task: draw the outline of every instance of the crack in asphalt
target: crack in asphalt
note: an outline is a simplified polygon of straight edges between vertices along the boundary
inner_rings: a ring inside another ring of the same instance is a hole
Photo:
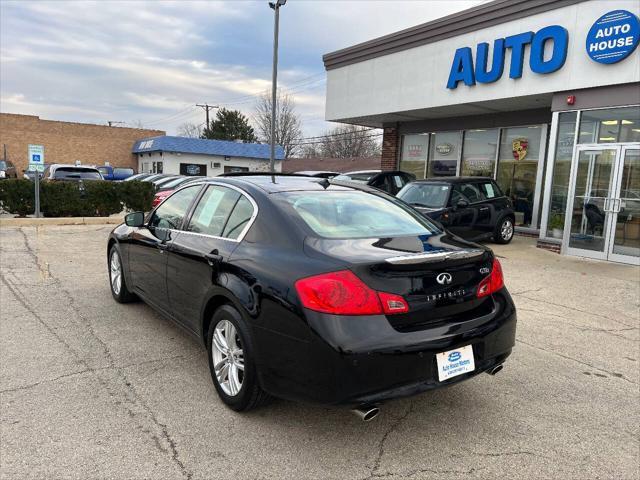
[[[102,367],[98,368],[89,368],[75,372],[71,372],[52,378],[21,386],[13,387],[2,390],[0,390],[0,394],[8,393],[16,391],[20,391],[36,387],[40,385],[54,383],[61,379],[67,378],[89,372],[95,372],[113,369],[113,367]],[[194,356],[188,357],[181,355],[174,356],[157,359],[149,360],[127,364],[116,367],[122,369],[156,363],[165,362],[171,360],[192,358]],[[156,369],[151,373],[154,373],[160,369]]]
[[[397,430],[400,426],[413,411],[414,409],[414,404],[415,403],[411,402],[406,412],[401,416],[396,419],[396,420],[383,435],[378,443],[378,451],[372,468],[369,476],[363,480],[368,480],[380,477],[385,475],[379,475],[378,472],[382,458],[384,454],[384,446],[386,441],[390,434]]]
[[[569,317],[553,313],[541,312],[539,310],[529,309],[521,307],[517,307],[518,311],[530,312],[563,319],[563,326],[568,325],[582,331],[590,331],[607,334],[633,342],[637,342],[638,341],[621,334],[615,332],[621,332],[639,330],[640,327],[630,327],[610,329],[604,328],[595,328],[582,326],[568,321]]]
[[[516,338],[516,342],[526,345],[531,347],[560,357],[577,363],[591,368],[598,371],[609,374],[610,376],[621,379],[625,381],[634,385],[638,385],[639,384],[629,379],[620,373],[607,370],[569,356],[541,347],[537,345],[526,342]]]
[[[590,311],[551,302],[547,300],[541,300],[526,296],[522,295],[518,295],[519,297],[535,302],[539,303],[543,303],[546,305],[551,305],[584,314],[595,316],[609,320],[613,322],[621,324],[627,327],[635,327],[635,325],[629,324],[608,316]]]
[[[84,366],[86,371],[91,372],[106,390],[110,397],[117,398],[119,394],[123,396],[127,403],[131,403],[131,407],[123,405],[130,417],[138,419],[138,414],[135,410],[136,405],[141,407],[155,426],[159,429],[164,440],[169,446],[172,461],[179,469],[183,477],[190,480],[193,475],[186,467],[180,458],[176,443],[169,432],[166,424],[160,422],[155,413],[147,403],[138,393],[127,377],[122,367],[117,366],[108,345],[98,336],[93,327],[77,305],[74,297],[62,284],[58,278],[51,274],[50,278],[59,286],[59,290],[67,299],[69,305],[80,321],[76,322],[79,327],[86,329],[91,337],[99,344],[110,367],[117,375],[124,385],[124,392],[116,391],[103,379],[97,373],[97,369],[91,367],[85,359],[54,329],[48,325],[29,303],[18,287],[14,284],[0,272],[0,279],[21,305],[25,309],[75,357],[80,364]],[[28,242],[26,234],[20,229],[29,255],[39,270],[38,258]],[[165,449],[159,450],[166,454]],[[156,449],[159,443],[156,441]]]

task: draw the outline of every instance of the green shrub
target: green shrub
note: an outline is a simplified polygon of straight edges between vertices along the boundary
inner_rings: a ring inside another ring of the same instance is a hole
[[[33,184],[31,181],[24,179],[6,179],[0,181],[0,207],[10,213],[23,217],[34,212],[35,208],[35,194]]]
[[[42,182],[40,194],[41,211],[46,217],[107,216],[121,212],[125,209],[131,211],[150,211],[155,191],[152,184],[144,182],[115,182],[107,181],[63,182]],[[35,206],[34,197],[34,185],[32,181],[24,179],[0,181],[0,207],[12,214],[23,216],[34,213]]]
[[[151,210],[153,200],[155,193],[155,188],[150,182],[130,181],[128,182],[119,182],[117,183],[120,189],[120,198],[121,198],[125,208],[129,211],[142,211],[147,212]]]

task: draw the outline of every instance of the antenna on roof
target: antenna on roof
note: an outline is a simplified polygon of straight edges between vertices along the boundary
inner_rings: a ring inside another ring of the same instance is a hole
[[[325,178],[323,178],[320,180],[316,182],[323,187],[326,190],[331,184],[329,180]]]

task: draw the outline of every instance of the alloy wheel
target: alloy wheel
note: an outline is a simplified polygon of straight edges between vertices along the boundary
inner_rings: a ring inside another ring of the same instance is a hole
[[[216,325],[211,342],[212,355],[215,375],[220,386],[225,393],[230,396],[235,396],[240,392],[244,378],[244,356],[241,341],[235,326],[229,320],[222,320]]]
[[[513,235],[514,230],[513,227],[512,221],[508,219],[503,222],[501,229],[501,235],[504,241],[510,240]]]
[[[115,295],[119,295],[121,290],[122,282],[122,268],[120,259],[118,251],[114,249],[111,256],[110,265],[110,276],[111,286],[113,291]]]

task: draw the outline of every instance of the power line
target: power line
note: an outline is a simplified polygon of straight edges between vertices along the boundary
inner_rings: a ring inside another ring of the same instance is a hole
[[[320,139],[324,138],[342,136],[346,135],[350,135],[359,136],[360,133],[362,133],[373,130],[379,130],[376,128],[371,127],[359,130],[332,134],[327,134],[318,136],[304,137],[298,140],[305,140]]]
[[[327,139],[323,140],[309,142],[297,143],[291,144],[291,146],[297,146],[317,144],[332,143],[338,142],[344,140],[342,139]],[[359,140],[361,139],[379,137],[383,135],[383,133],[378,133],[378,134],[359,136],[355,137],[355,139]]]

